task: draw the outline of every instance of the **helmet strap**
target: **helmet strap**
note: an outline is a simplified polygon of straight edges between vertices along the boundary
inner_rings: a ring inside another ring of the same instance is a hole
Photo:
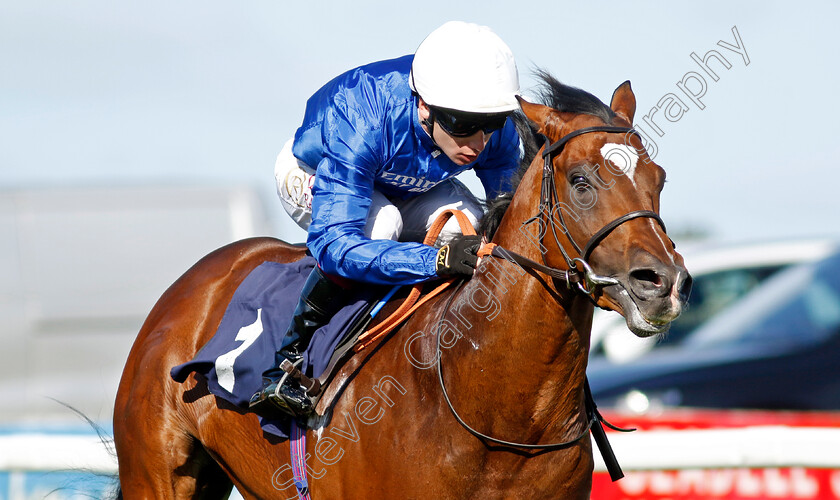
[[[426,126],[429,130],[429,135],[432,141],[435,145],[439,147],[436,142],[434,136],[434,111],[429,106],[429,118],[421,120],[421,123]]]

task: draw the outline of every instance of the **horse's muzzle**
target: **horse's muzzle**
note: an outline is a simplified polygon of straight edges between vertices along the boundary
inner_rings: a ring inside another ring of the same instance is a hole
[[[671,322],[679,316],[688,300],[692,284],[692,278],[683,266],[676,264],[665,264],[649,255],[640,259],[632,269],[618,280],[623,288],[615,298],[621,304],[628,327],[639,336],[649,336],[667,331]]]

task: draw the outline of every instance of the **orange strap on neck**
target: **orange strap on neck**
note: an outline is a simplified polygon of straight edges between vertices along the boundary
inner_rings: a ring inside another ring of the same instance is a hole
[[[424,283],[415,284],[405,301],[390,315],[379,324],[360,335],[357,343],[354,347],[354,351],[359,352],[386,334],[390,332],[409,317],[415,310],[443,291],[457,280],[453,278],[442,283],[418,301]],[[475,230],[467,217],[461,210],[447,209],[438,216],[428,231],[423,242],[427,245],[433,246],[447,221],[454,216],[458,222],[462,233],[466,235],[476,235]]]

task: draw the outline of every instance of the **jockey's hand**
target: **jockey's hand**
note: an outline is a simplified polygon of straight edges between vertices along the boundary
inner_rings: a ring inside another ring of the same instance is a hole
[[[436,260],[436,271],[439,276],[461,275],[472,276],[476,267],[478,258],[477,253],[481,244],[481,237],[477,235],[458,235],[451,242],[439,249]]]

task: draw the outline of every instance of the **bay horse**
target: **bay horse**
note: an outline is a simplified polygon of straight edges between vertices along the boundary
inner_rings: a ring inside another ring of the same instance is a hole
[[[682,310],[691,281],[657,214],[666,173],[647,155],[639,137],[630,132],[636,105],[629,81],[616,88],[609,107],[590,94],[562,84],[544,73],[543,105],[521,101],[523,115],[552,143],[525,165],[514,194],[490,210],[488,236],[518,262],[486,255],[473,278],[429,301],[384,341],[350,359],[339,371],[317,408],[325,416],[311,420],[307,436],[309,491],[315,500],[376,498],[505,499],[588,499],[594,462],[583,395],[593,307],[619,311],[637,336],[663,333]],[[231,243],[200,260],[162,295],[142,327],[127,360],[115,403],[114,428],[121,492],[125,499],[226,499],[234,484],[245,499],[298,498],[292,482],[289,444],[262,433],[257,416],[208,393],[205,379],[193,373],[183,385],[170,379],[170,368],[190,360],[214,334],[237,285],[263,261],[290,262],[303,258],[305,249],[269,237]],[[564,446],[545,449],[525,447],[566,441]]]

